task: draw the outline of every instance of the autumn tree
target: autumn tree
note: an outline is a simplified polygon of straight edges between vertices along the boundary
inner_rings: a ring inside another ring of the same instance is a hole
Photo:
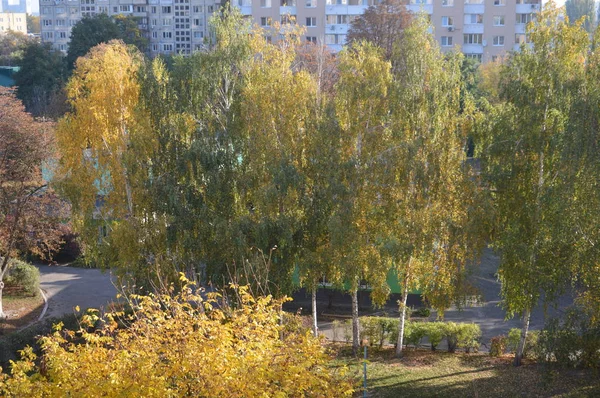
[[[3,278],[10,269],[12,259],[27,250],[44,257],[56,249],[60,243],[60,232],[59,223],[64,216],[58,200],[50,191],[46,182],[42,177],[42,164],[53,157],[53,135],[52,126],[48,123],[34,120],[30,114],[26,113],[22,104],[10,89],[0,89],[0,318],[4,318],[2,303]]]
[[[381,227],[382,253],[391,268],[397,273],[402,293],[400,308],[399,331],[396,354],[402,356],[406,311],[406,302],[409,291],[419,289],[423,297],[443,316],[443,311],[469,293],[466,277],[467,261],[474,258],[482,246],[485,234],[477,225],[481,220],[480,208],[486,203],[478,191],[466,157],[466,146],[469,129],[468,97],[472,94],[465,86],[462,57],[458,54],[444,55],[428,30],[428,23],[421,17],[413,20],[396,47],[394,55],[394,83],[392,95],[390,134],[386,136],[385,150],[373,157],[373,161],[381,171],[380,205],[387,221]]]
[[[398,39],[402,37],[403,31],[409,23],[411,17],[410,13],[406,10],[405,2],[401,0],[383,0],[368,7],[363,14],[358,16],[351,22],[347,37],[348,43],[357,42],[363,40],[369,41],[383,49],[386,59],[391,59],[394,46]]]
[[[57,140],[61,155],[58,173],[61,192],[72,202],[75,225],[84,242],[88,258],[99,261],[100,265],[109,264],[133,275],[145,256],[140,247],[152,240],[142,234],[153,220],[145,203],[147,192],[144,186],[148,178],[145,163],[154,141],[152,137],[144,135],[143,125],[148,118],[138,112],[140,89],[137,73],[140,67],[140,55],[120,41],[113,41],[93,48],[87,56],[78,59],[73,75],[66,88],[72,110],[60,120],[57,129]]]
[[[586,67],[585,58],[589,48],[588,35],[580,24],[572,26],[558,19],[558,11],[552,7],[541,13],[539,20],[529,31],[532,46],[522,46],[521,51],[510,56],[501,73],[500,92],[502,101],[490,115],[489,134],[480,146],[487,182],[492,189],[498,218],[493,245],[501,254],[499,273],[503,301],[508,317],[521,314],[523,321],[521,340],[516,353],[515,364],[520,365],[531,313],[542,297],[548,302],[556,298],[573,279],[572,271],[577,251],[576,238],[577,224],[571,214],[572,200],[575,194],[573,183],[578,173],[574,155],[588,144],[583,142],[577,145],[575,140],[582,135],[568,129],[569,117],[575,113],[574,103],[583,95],[579,91]]]
[[[358,42],[340,54],[340,77],[336,86],[335,109],[340,128],[339,143],[340,159],[336,165],[338,182],[334,192],[335,205],[329,224],[331,244],[336,271],[332,275],[335,279],[342,280],[348,284],[352,300],[353,350],[357,351],[359,347],[358,292],[362,280],[368,281],[374,288],[372,295],[375,302],[382,302],[389,290],[386,281],[387,269],[381,260],[378,246],[379,230],[384,218],[378,210],[381,172],[372,161],[386,148],[388,134],[389,92],[392,80],[391,64],[385,60],[381,49],[368,42]]]

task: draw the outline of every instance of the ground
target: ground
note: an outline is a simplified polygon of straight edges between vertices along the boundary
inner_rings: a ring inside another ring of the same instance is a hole
[[[368,355],[367,374],[368,396],[373,397],[442,397],[446,398],[459,397],[503,398],[510,397],[600,397],[600,378],[595,370],[560,369],[528,362],[517,368],[512,365],[513,356],[493,358],[485,354],[472,354],[439,352],[435,353],[425,349],[406,351],[404,359],[395,359],[393,349],[382,350],[371,350]],[[363,368],[362,359],[355,359],[346,345],[333,347],[338,353],[337,365],[348,365],[352,375],[356,377],[362,387]],[[356,396],[362,396],[362,390]]]
[[[38,319],[44,307],[44,302],[42,297],[38,295],[34,297],[19,297],[3,296],[3,309],[8,318],[0,320],[0,335],[5,335],[14,332]]]

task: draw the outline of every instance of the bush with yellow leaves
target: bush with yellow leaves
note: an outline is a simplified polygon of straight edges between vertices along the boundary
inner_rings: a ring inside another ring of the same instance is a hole
[[[207,293],[203,299],[183,277],[186,286],[180,294],[129,296],[133,312],[128,315],[117,312],[100,317],[88,314],[82,317],[81,329],[77,331],[62,330],[62,325],[55,325],[55,333],[40,340],[43,353],[39,359],[29,347],[22,352],[22,360],[12,363],[11,375],[0,375],[0,396],[15,397],[53,397],[64,396],[95,397],[99,396],[156,397],[192,396],[197,397],[337,397],[352,395],[352,382],[342,369],[335,369],[328,365],[330,359],[321,343],[307,332],[289,331],[282,324],[281,301],[268,297],[253,298],[244,287],[233,287],[237,300],[235,305],[223,304],[227,301],[218,293]]]

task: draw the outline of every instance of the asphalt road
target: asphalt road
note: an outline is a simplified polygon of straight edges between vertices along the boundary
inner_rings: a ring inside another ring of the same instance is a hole
[[[111,279],[110,273],[95,269],[77,268],[65,266],[58,266],[38,265],[41,275],[41,287],[48,299],[48,309],[46,317],[57,317],[66,314],[74,313],[74,307],[79,306],[82,310],[88,308],[95,308],[99,309],[104,307],[110,302],[116,299],[117,290]]]

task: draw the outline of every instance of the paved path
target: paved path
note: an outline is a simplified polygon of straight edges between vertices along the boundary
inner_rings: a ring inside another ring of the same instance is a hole
[[[82,310],[88,308],[100,308],[106,306],[106,304],[114,300],[117,293],[117,288],[112,284],[110,273],[95,269],[77,268],[65,266],[59,266],[37,265],[41,274],[41,287],[47,296],[49,305],[46,317],[56,317],[74,312],[74,307],[79,306]]]

